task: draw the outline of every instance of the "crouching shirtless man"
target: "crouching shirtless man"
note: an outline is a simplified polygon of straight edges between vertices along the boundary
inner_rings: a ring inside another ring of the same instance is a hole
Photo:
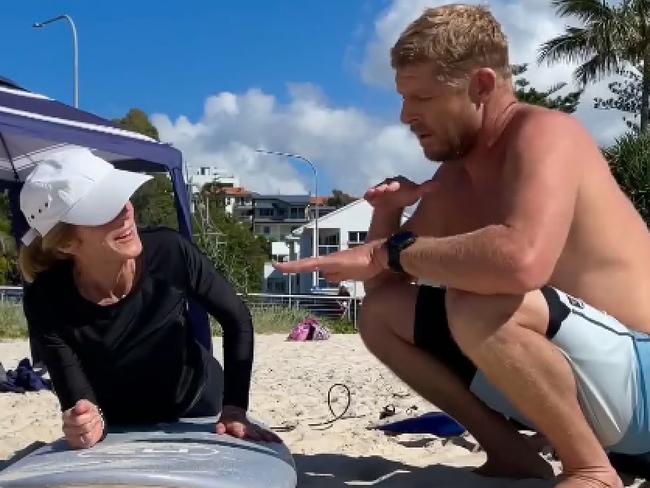
[[[433,178],[419,185],[400,177],[367,191],[365,197],[375,208],[366,245],[334,254],[275,265],[283,272],[307,272],[318,268],[332,283],[354,278],[366,282],[360,332],[369,350],[410,386],[463,424],[486,450],[488,461],[479,471],[486,475],[512,477],[548,477],[553,471],[506,418],[513,418],[544,434],[564,464],[558,487],[623,487],[605,452],[634,453],[650,452],[650,239],[647,227],[615,181],[597,146],[579,123],[564,113],[518,103],[512,90],[506,39],[498,23],[484,7],[449,5],[427,10],[405,30],[391,51],[397,89],[404,101],[400,119],[414,131],[428,160],[443,162]],[[420,201],[412,218],[399,229],[403,208]]]

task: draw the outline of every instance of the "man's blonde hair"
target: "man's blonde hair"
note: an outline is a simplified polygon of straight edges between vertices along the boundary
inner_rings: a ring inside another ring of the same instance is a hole
[[[56,262],[63,260],[70,259],[70,256],[61,251],[61,249],[71,243],[74,238],[75,232],[75,226],[65,223],[59,223],[49,232],[42,238],[37,236],[28,246],[24,246],[20,249],[19,258],[19,266],[24,278],[26,282],[30,283],[35,279],[38,274],[47,270],[53,266]]]
[[[436,65],[435,74],[445,81],[452,82],[467,78],[473,70],[480,68],[491,68],[504,79],[509,79],[511,74],[509,62],[507,39],[498,22],[486,7],[474,5],[450,4],[434,8],[429,8],[405,29],[391,51],[391,64],[394,69],[407,65],[428,62],[432,62]]]

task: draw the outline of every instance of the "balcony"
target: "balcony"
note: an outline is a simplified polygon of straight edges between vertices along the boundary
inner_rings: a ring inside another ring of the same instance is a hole
[[[337,252],[341,249],[338,245],[319,245],[318,248],[319,256],[323,256]]]

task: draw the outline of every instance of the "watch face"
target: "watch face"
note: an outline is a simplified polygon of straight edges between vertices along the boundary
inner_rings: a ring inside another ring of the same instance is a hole
[[[391,240],[393,245],[399,248],[411,242],[415,239],[415,235],[411,232],[402,232],[392,236]]]

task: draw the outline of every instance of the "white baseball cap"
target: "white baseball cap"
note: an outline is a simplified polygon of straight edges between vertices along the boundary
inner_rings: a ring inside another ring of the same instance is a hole
[[[136,190],[152,177],[147,175],[116,169],[112,164],[96,156],[87,148],[74,146],[52,152],[39,162],[26,179],[20,194],[20,207],[30,227],[29,231],[23,236],[22,242],[28,246],[36,236],[44,236],[61,222],[77,225],[96,226],[108,223],[118,215]]]

